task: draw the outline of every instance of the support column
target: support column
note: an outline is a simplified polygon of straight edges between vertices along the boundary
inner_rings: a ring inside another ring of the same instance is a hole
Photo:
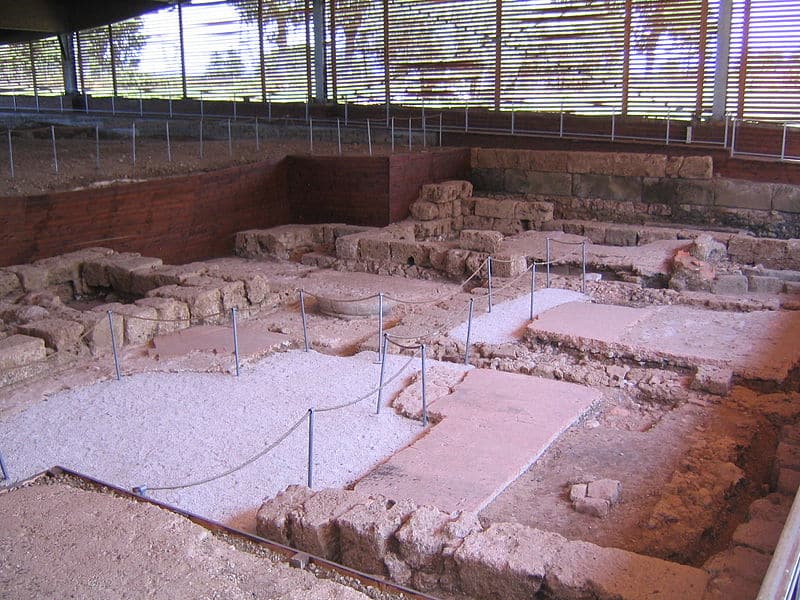
[[[714,79],[714,95],[712,109],[712,120],[722,120],[725,116],[727,100],[731,34],[732,10],[733,0],[720,0],[717,29],[716,59]]]
[[[63,33],[58,35],[60,49],[65,95],[72,97],[78,95],[77,73],[74,48],[74,33]]]

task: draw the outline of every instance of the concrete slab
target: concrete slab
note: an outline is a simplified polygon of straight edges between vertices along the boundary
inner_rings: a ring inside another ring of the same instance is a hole
[[[432,403],[432,410],[442,415],[442,421],[429,429],[425,435],[362,478],[355,486],[356,491],[396,498],[409,498],[421,505],[432,505],[448,512],[459,510],[479,511],[529,468],[562,433],[585,413],[600,396],[600,392],[583,386],[523,375],[480,369],[469,371],[453,393]]]
[[[707,310],[677,305],[639,308],[573,302],[558,306],[546,312],[527,327],[526,339],[555,343],[585,351],[623,356],[634,360],[657,361],[666,360],[676,365],[691,368],[700,365],[712,365],[732,369],[735,375],[743,378],[782,382],[800,359],[800,349],[795,342],[800,336],[800,314],[793,311],[760,311],[745,313]]]
[[[163,358],[182,356],[194,351],[201,351],[212,352],[216,354],[233,354],[234,350],[232,328],[228,326],[210,325],[201,325],[153,338],[153,348],[147,350],[149,354]],[[290,338],[286,335],[265,330],[264,326],[255,322],[245,322],[238,325],[238,340],[240,356],[244,356],[268,352],[290,343]]]

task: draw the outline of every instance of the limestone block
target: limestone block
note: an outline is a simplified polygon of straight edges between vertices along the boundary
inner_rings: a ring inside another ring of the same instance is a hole
[[[642,179],[635,177],[626,177],[610,175],[584,174],[576,174],[573,179],[573,194],[579,198],[598,198],[608,200],[638,202],[642,197]]]
[[[593,498],[588,496],[583,498],[578,498],[574,503],[575,510],[580,513],[589,515],[600,518],[604,518],[608,516],[610,509],[610,505],[609,501],[601,498]]]
[[[263,276],[259,274],[243,275],[242,280],[244,284],[246,297],[250,304],[255,305],[260,305],[265,299],[269,290],[268,280]]]
[[[568,152],[560,151],[524,150],[520,150],[519,168],[530,171],[546,172],[560,174],[567,172]]]
[[[160,297],[154,296],[139,299],[134,302],[135,305],[144,308],[151,308],[156,310],[158,319],[163,319],[157,325],[157,333],[161,335],[190,327],[190,312],[187,303],[171,297]]]
[[[710,365],[699,365],[697,369],[691,385],[691,389],[701,391],[720,396],[726,396],[732,387],[733,373],[732,369]]]
[[[262,230],[258,237],[260,246],[269,254],[284,259],[290,259],[296,254],[311,250],[315,244],[323,243],[323,231],[321,225],[311,225],[289,224]]]
[[[24,324],[50,317],[50,312],[43,307],[35,305],[19,304],[2,304],[0,307],[0,316],[6,324],[12,325]]]
[[[495,150],[495,166],[504,169],[518,169],[524,161],[523,157],[524,153],[515,149],[509,149],[499,148]]]
[[[98,307],[95,309],[103,311],[111,309],[115,315],[121,315],[123,320],[123,327],[124,343],[136,345],[145,344],[157,334],[159,329],[158,312],[156,308],[147,306],[139,306],[135,304],[114,304],[113,308],[109,305]],[[118,337],[118,343],[123,341],[123,337]]]
[[[569,497],[571,502],[575,502],[579,499],[587,497],[588,488],[588,484],[584,483],[579,483],[571,486],[570,491]]]
[[[192,319],[200,320],[215,319],[222,311],[220,291],[216,286],[204,286],[200,287],[169,285],[149,291],[147,297],[173,298],[187,305]]]
[[[553,213],[554,207],[552,202],[536,201],[520,201],[516,206],[515,218],[522,221],[530,221],[530,228],[540,230],[545,223],[553,220]]]
[[[751,275],[748,277],[749,291],[759,293],[769,293],[773,294],[782,293],[784,290],[784,280],[775,277]]]
[[[711,557],[702,567],[713,575],[703,600],[748,600],[757,597],[759,589],[766,573],[771,557],[751,549],[740,546],[735,546]]]
[[[683,161],[684,156],[667,156],[666,159],[665,172],[665,176],[671,178],[678,177]]]
[[[459,239],[459,246],[463,249],[489,253],[496,253],[503,239],[503,235],[496,231],[486,231],[465,229],[460,232]]]
[[[362,226],[350,225],[342,223],[329,223],[321,225],[322,235],[322,243],[327,246],[332,247],[334,246],[337,239],[342,236],[365,231],[372,228]]]
[[[540,590],[551,556],[559,551],[565,540],[560,536],[530,528],[516,523],[495,523],[484,531],[468,535],[455,553],[454,557],[462,591],[467,595],[479,598],[502,598],[506,600],[519,600],[533,598]]]
[[[39,337],[33,337],[26,335],[15,334],[0,340],[0,371],[2,371],[27,365],[42,360],[46,358],[46,352],[44,340]]]
[[[721,178],[715,181],[715,205],[724,207],[771,211],[772,184],[768,183],[754,182],[734,179]]]
[[[475,215],[479,216],[506,219],[516,219],[518,201],[507,199],[481,198],[477,198],[475,206]]]
[[[613,162],[609,174],[620,176],[633,177],[664,177],[666,174],[667,159],[665,155],[661,154],[627,153],[612,153]]]
[[[469,255],[469,251],[458,249],[452,249],[447,252],[446,266],[445,270],[448,275],[454,278],[461,278],[464,274],[466,266],[466,260]]]
[[[412,221],[406,220],[403,221],[392,223],[381,229],[374,231],[375,236],[401,241],[415,241],[415,223]],[[447,215],[449,218],[449,213]]]
[[[295,547],[310,553],[332,560],[337,560],[341,557],[339,533],[336,521],[339,517],[354,506],[364,501],[363,497],[353,491],[338,489],[325,489],[318,492],[306,500],[301,507],[293,510],[289,514],[290,539]]]
[[[687,251],[679,250],[676,254],[673,260],[673,269],[669,284],[669,288],[679,291],[689,290],[696,291],[710,291],[712,282],[715,278],[715,270],[711,265],[692,256]]]
[[[16,273],[8,269],[0,269],[0,298],[13,294],[22,293],[22,287],[20,279]]]
[[[466,272],[470,275],[480,269],[479,277],[484,278],[488,277],[488,266],[484,264],[489,255],[486,253],[474,252],[470,252],[465,263]]]
[[[420,267],[426,268],[431,266],[430,255],[430,247],[428,243],[423,242],[389,241],[391,261],[398,264],[413,265]]]
[[[39,266],[29,264],[25,265],[15,265],[7,267],[7,271],[14,273],[18,278],[19,283],[25,292],[41,291],[46,289],[48,285],[49,272],[46,268]]]
[[[458,198],[464,198],[472,195],[472,184],[467,181],[460,181],[456,180],[424,185],[420,188],[419,200],[428,201],[439,204],[450,202]]]
[[[749,284],[746,276],[742,274],[718,274],[711,284],[711,290],[713,294],[728,295],[737,295],[747,293]]]
[[[754,549],[766,554],[770,554],[774,551],[783,528],[784,523],[767,520],[755,519],[739,525],[734,531],[732,538],[734,544]]]
[[[523,222],[515,218],[507,219],[495,218],[493,221],[492,228],[504,235],[514,235],[522,232],[526,230]]]
[[[800,471],[786,468],[780,468],[778,475],[776,489],[777,492],[788,495],[795,495],[800,487]]]
[[[432,202],[419,200],[412,203],[409,208],[412,217],[418,220],[427,221],[439,218],[440,216],[439,206]]]
[[[445,526],[450,520],[450,515],[437,508],[423,505],[416,510],[397,532],[395,536],[399,544],[399,553],[409,566],[416,570],[437,570],[440,563],[442,550],[451,537],[444,530]]]
[[[236,256],[244,258],[254,258],[264,253],[259,242],[259,237],[258,232],[261,230],[246,230],[236,232],[234,239],[234,252]]]
[[[360,233],[339,236],[335,241],[336,255],[337,257],[344,260],[357,260],[359,257],[359,244],[361,237]]]
[[[292,543],[290,535],[289,513],[301,509],[303,503],[315,494],[309,487],[298,485],[290,485],[285,490],[280,492],[273,498],[266,500],[259,509],[256,516],[256,531],[258,535],[269,540],[288,545]]]
[[[587,487],[587,497],[601,499],[605,500],[612,506],[618,503],[622,487],[621,482],[610,479],[601,479],[589,483]]]
[[[131,292],[136,295],[144,295],[149,291],[158,287],[181,284],[192,278],[205,275],[209,269],[205,263],[198,262],[181,265],[164,265],[150,269],[139,269],[131,272]]]
[[[243,309],[249,305],[246,295],[244,282],[238,280],[234,281],[226,281],[221,279],[217,279],[214,284],[219,290],[222,306],[222,310],[229,314],[232,308]]]
[[[644,202],[671,205],[700,205],[709,206],[714,203],[714,189],[712,181],[674,179],[646,178],[643,182],[643,186],[641,198]]]
[[[471,216],[464,216],[463,225],[463,229],[484,230],[490,230],[493,228],[494,220],[492,217],[469,215]]]
[[[417,507],[412,501],[404,500],[397,502],[381,497],[371,499],[365,503],[356,505],[339,516],[336,521],[339,529],[342,562],[348,566],[364,572],[381,575],[387,574],[384,559],[388,551],[394,535],[404,521]]]
[[[530,186],[528,178],[528,172],[515,168],[506,168],[503,173],[503,189],[508,192],[515,193],[528,193],[530,190]]]
[[[504,170],[495,168],[478,168],[472,170],[470,174],[471,181],[476,189],[490,191],[504,191]]]
[[[574,232],[578,235],[582,235],[594,244],[604,244],[605,242],[607,229],[608,225],[603,223],[587,222],[583,224],[581,233]],[[564,231],[568,233],[574,233],[570,227],[570,231]]]
[[[613,173],[612,167],[614,160],[612,153],[600,152],[569,152],[567,159],[567,166],[566,170],[570,173],[583,174],[597,174],[608,175]]]
[[[431,265],[434,269],[445,272],[447,267],[447,255],[450,248],[447,246],[436,244],[435,243],[430,245],[430,257]]]
[[[459,215],[452,218],[452,233],[456,233],[463,229],[463,216]]]
[[[637,230],[632,227],[627,227],[609,226],[606,228],[605,239],[605,244],[615,246],[637,246],[638,237]]]
[[[19,333],[30,336],[42,338],[47,346],[57,351],[75,349],[80,342],[84,329],[80,323],[70,320],[55,318],[49,318],[18,326]]]
[[[772,209],[783,212],[796,213],[800,213],[800,185],[777,184],[773,184]]]
[[[359,242],[359,258],[379,262],[389,262],[391,255],[389,243],[389,238],[365,236],[361,238]]]
[[[752,502],[748,509],[748,516],[749,520],[754,520],[758,519],[781,523],[785,523],[791,509],[792,499],[777,493],[773,493]]]
[[[779,442],[777,449],[774,464],[779,468],[788,468],[800,471],[800,446],[785,442]]]
[[[728,255],[726,245],[716,240],[709,234],[703,233],[696,237],[690,251],[691,255],[703,261],[710,262],[714,262],[727,259]]]
[[[677,176],[686,179],[711,179],[713,174],[713,161],[711,156],[684,156],[681,161],[677,171]]]
[[[512,278],[520,275],[527,269],[527,263],[525,255],[510,255],[500,254],[493,257],[492,266],[493,275],[502,278]]]
[[[82,312],[78,320],[83,326],[83,333],[85,341],[93,353],[111,351],[112,348],[111,343],[112,337],[107,312],[95,310]],[[124,318],[119,314],[114,313],[111,320],[118,347],[124,342]]]
[[[108,279],[112,288],[116,291],[125,294],[136,294],[133,285],[133,276],[136,272],[141,275],[145,275],[163,264],[161,259],[136,256],[117,260],[109,263],[107,269]]]
[[[451,235],[453,228],[453,219],[438,219],[430,221],[416,222],[414,231],[416,240],[426,240],[445,239]]]
[[[476,200],[474,197],[469,197],[471,198],[461,199],[460,202],[462,216],[465,217],[470,215],[474,215],[474,211]]]

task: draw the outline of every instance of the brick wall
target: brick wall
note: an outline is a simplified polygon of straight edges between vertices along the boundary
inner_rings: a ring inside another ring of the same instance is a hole
[[[27,197],[10,197],[1,200],[0,265],[18,264],[91,246],[104,246],[120,251],[134,251],[161,258],[167,263],[183,263],[211,257],[228,255],[232,252],[234,232],[253,227],[268,227],[289,222],[285,165],[280,161],[268,161],[209,173],[100,188]]]

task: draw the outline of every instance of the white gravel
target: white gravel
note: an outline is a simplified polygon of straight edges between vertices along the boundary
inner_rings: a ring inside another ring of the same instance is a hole
[[[269,356],[255,365],[244,367],[241,376],[201,373],[155,373],[134,375],[56,394],[7,419],[0,429],[0,447],[13,480],[22,480],[57,464],[125,488],[144,485],[150,488],[194,481],[217,474],[250,458],[280,436],[312,407],[320,408],[352,401],[377,386],[380,366],[375,363],[375,354],[368,352],[345,358],[310,352],[294,351]],[[366,472],[381,459],[402,448],[423,432],[420,423],[398,416],[388,407],[375,414],[375,393],[369,399],[337,411],[315,413],[314,487],[344,486]],[[195,513],[245,529],[254,528],[254,515],[264,498],[272,496],[292,483],[307,483],[308,419],[283,442],[263,458],[220,480],[190,488],[166,491],[147,491],[150,496]],[[384,403],[396,394],[419,366],[416,360],[385,391]],[[393,355],[387,358],[387,378],[398,371],[409,359]]]
[[[507,301],[493,305],[491,313],[483,311],[473,313],[473,320],[470,338],[470,343],[480,343],[499,344],[517,341],[521,339],[525,327],[530,321],[530,294]],[[553,288],[547,288],[534,292],[534,315],[540,314],[556,306],[569,302],[589,300],[588,296],[575,291]],[[467,323],[465,322],[450,331],[449,336],[466,343],[467,329]]]

